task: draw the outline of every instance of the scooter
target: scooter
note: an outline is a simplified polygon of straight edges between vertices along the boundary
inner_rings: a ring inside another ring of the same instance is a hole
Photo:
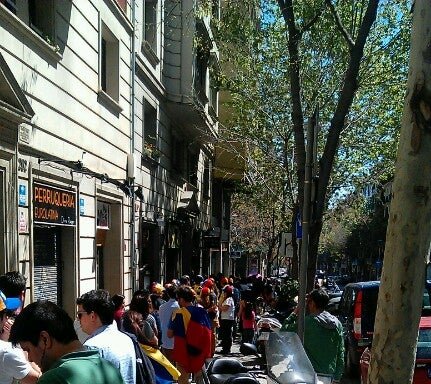
[[[282,326],[281,322],[268,313],[265,314],[258,318],[256,324],[257,329],[256,340],[256,345],[259,353],[263,355],[265,354],[266,345],[269,338],[270,333],[279,330]]]
[[[204,372],[204,381],[208,384],[258,384],[260,383],[256,375],[260,373],[264,373],[264,371],[255,367],[249,368],[245,366],[239,361],[230,357],[222,357],[211,360]],[[243,344],[240,349],[241,353],[248,355],[257,354],[257,348],[252,344],[247,345]]]
[[[270,334],[267,344],[266,357],[268,378],[267,381],[268,384],[331,384],[332,377],[315,372],[299,338],[297,334],[293,332],[274,332]]]

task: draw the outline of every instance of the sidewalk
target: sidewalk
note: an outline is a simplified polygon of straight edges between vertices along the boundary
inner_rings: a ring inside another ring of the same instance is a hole
[[[239,350],[240,348],[240,343],[241,337],[236,337],[231,348],[231,353],[226,355],[219,354],[221,347],[217,347],[215,353],[214,358],[227,357],[239,360],[242,364],[248,368],[253,368],[259,370],[261,367],[262,360],[258,357],[254,355],[248,355],[248,356],[241,354]],[[267,384],[267,376],[266,372],[255,373],[255,376],[261,384]]]

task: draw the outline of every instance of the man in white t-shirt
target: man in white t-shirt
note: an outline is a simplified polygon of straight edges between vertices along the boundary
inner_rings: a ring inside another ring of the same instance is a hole
[[[36,383],[41,373],[36,366],[32,366],[27,359],[22,349],[18,347],[13,347],[11,343],[7,341],[9,334],[10,328],[13,322],[13,316],[16,309],[21,307],[21,301],[17,298],[13,298],[7,299],[0,290],[0,384],[11,384],[14,379],[19,381],[23,384],[31,384]]]

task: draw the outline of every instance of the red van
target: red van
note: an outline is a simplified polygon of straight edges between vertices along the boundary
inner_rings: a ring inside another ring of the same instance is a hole
[[[413,379],[413,384],[431,384],[431,317],[421,317],[419,328],[419,333],[417,347],[416,361]],[[362,354],[360,360],[361,382],[363,384],[367,382],[368,372],[371,356],[371,352],[369,348],[366,348]]]

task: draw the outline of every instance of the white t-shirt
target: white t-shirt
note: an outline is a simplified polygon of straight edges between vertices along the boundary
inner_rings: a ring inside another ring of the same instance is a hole
[[[11,343],[0,340],[0,384],[11,384],[14,379],[20,380],[27,376],[31,369],[31,365],[27,360],[22,349],[18,347],[13,347]]]
[[[222,307],[228,305],[229,307],[228,311],[221,311],[220,314],[220,318],[223,320],[234,320],[235,318],[235,313],[234,315],[235,309],[234,301],[232,297],[227,297],[222,304]]]

